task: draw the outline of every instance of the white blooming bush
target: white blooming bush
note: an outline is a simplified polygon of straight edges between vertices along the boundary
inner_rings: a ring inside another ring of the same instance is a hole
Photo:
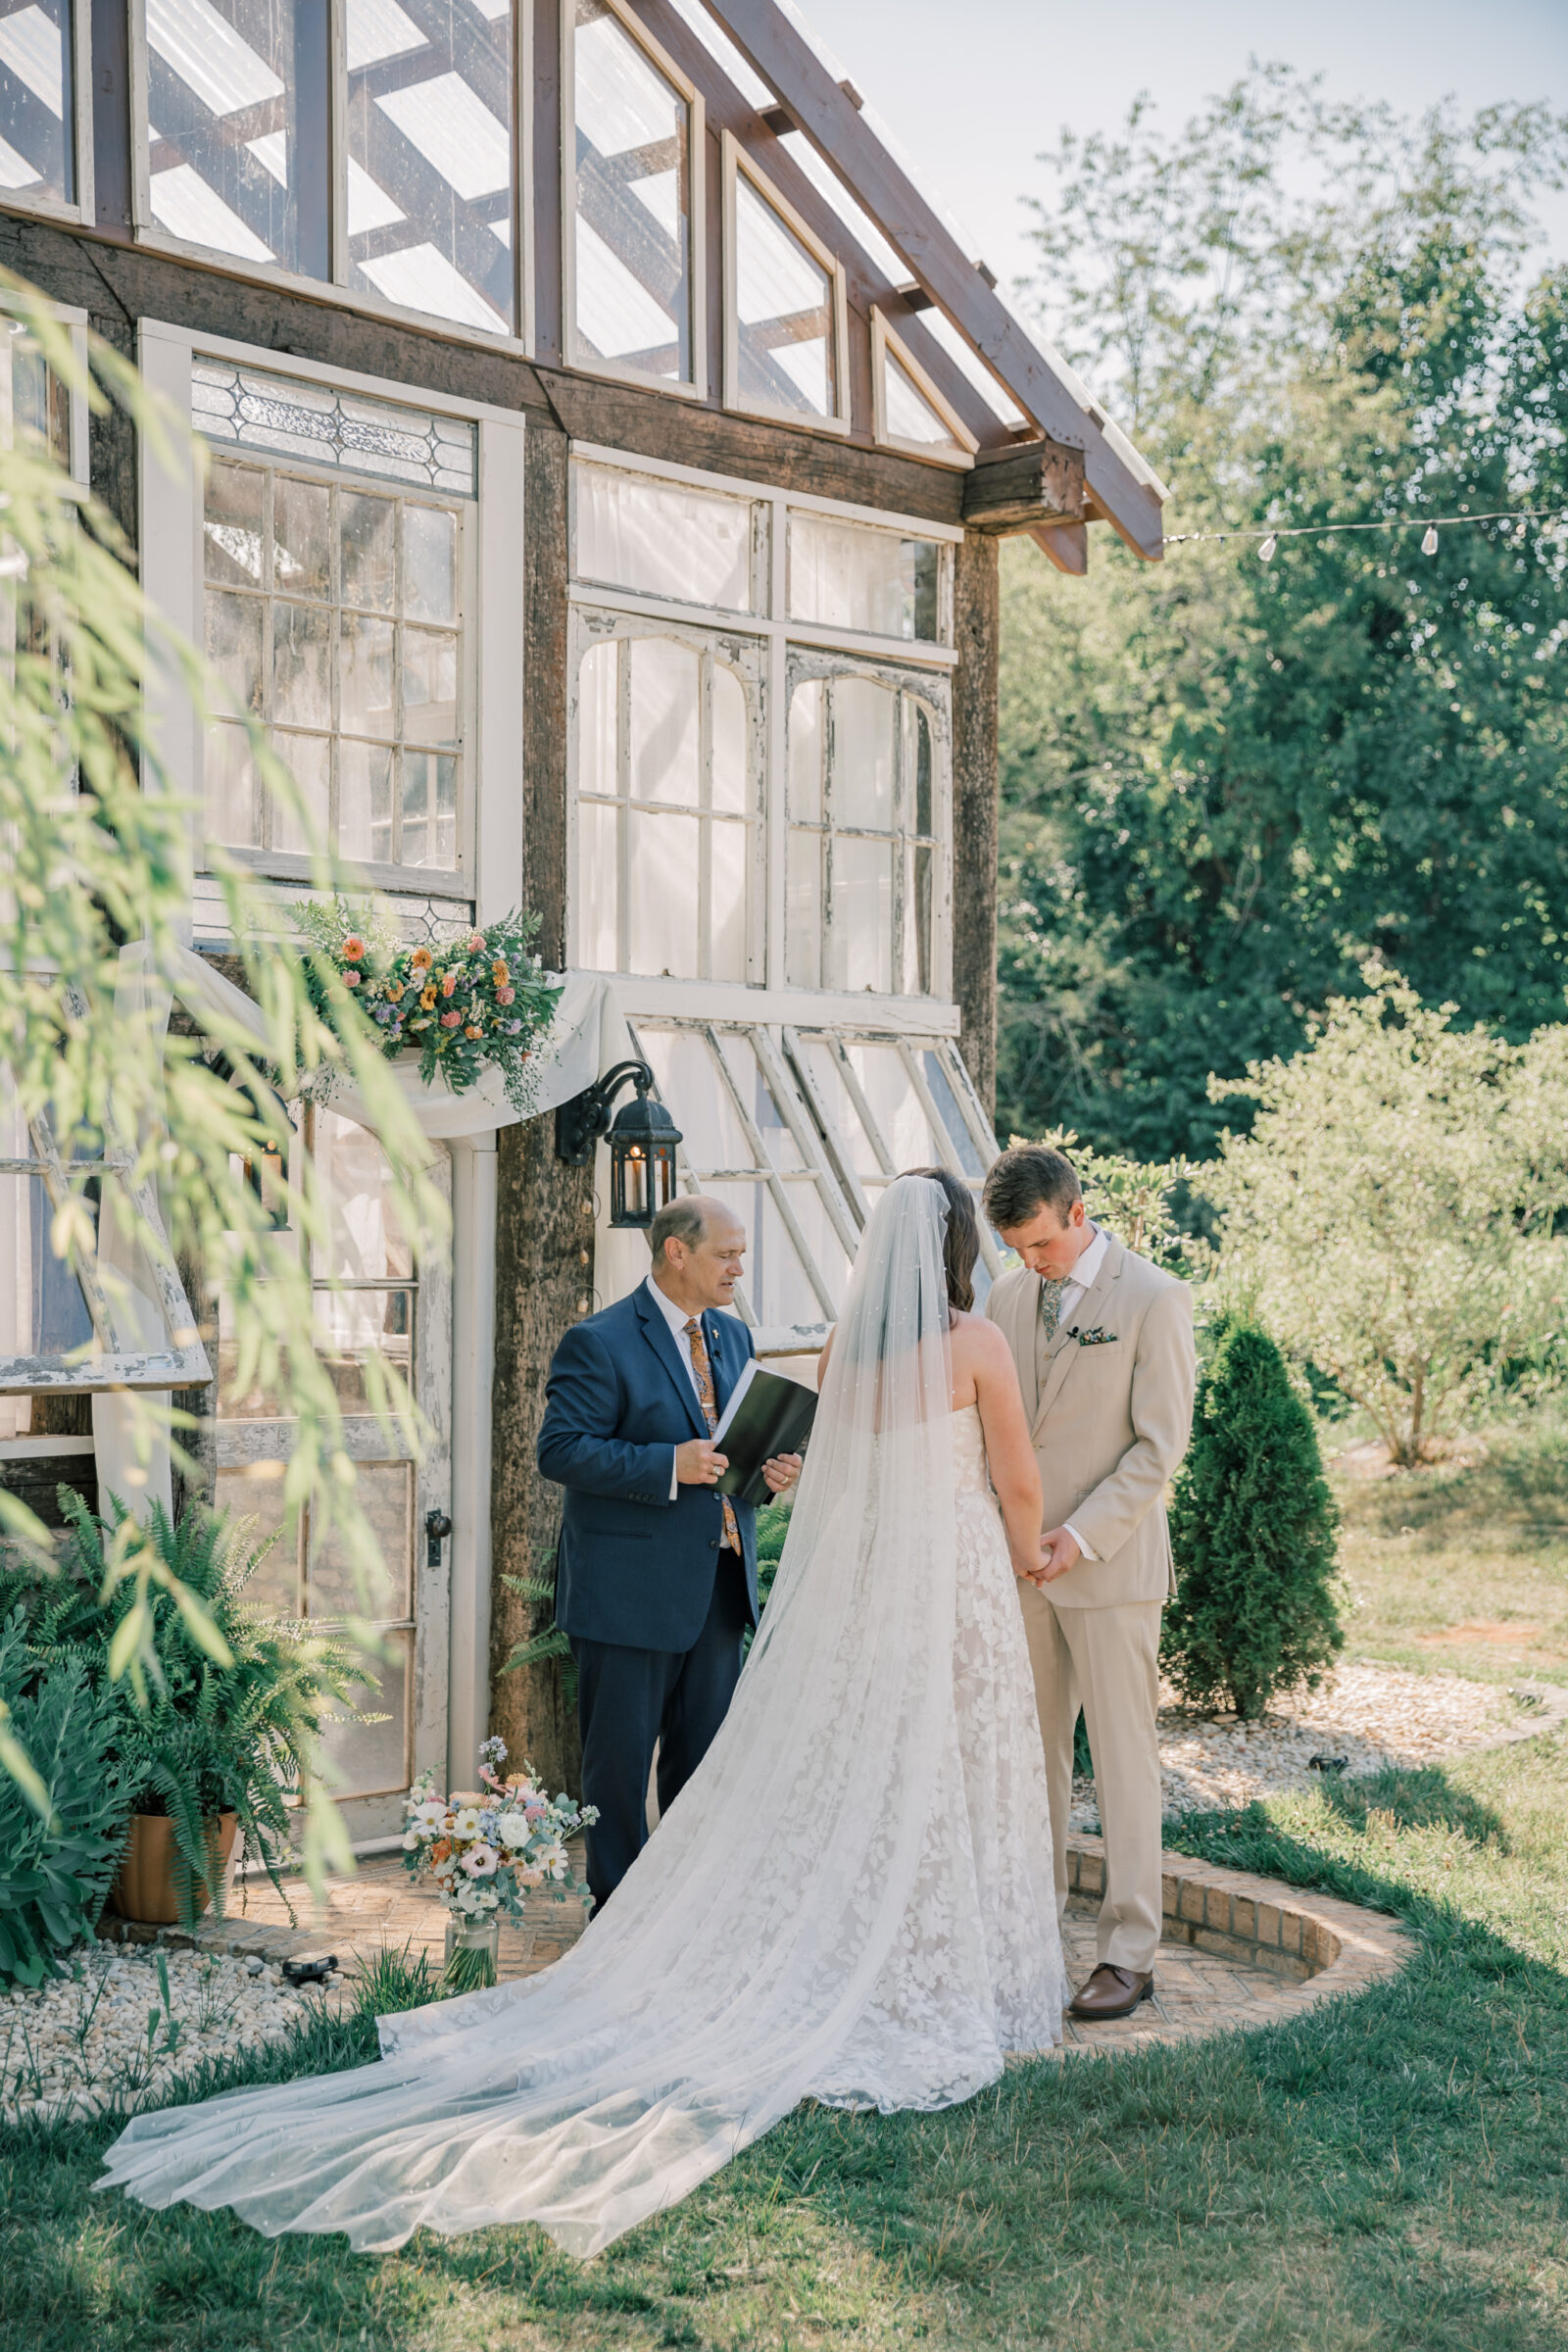
[[[431,1880],[441,1901],[460,1921],[479,1925],[500,1913],[520,1922],[526,1893],[546,1890],[558,1900],[587,1896],[573,1875],[566,1841],[599,1818],[595,1807],[581,1807],[564,1793],[551,1799],[526,1764],[521,1773],[501,1777],[508,1749],[498,1737],[484,1742],[479,1749],[480,1790],[436,1794],[430,1771],[421,1776],[407,1797],[403,1867],[413,1876]]]

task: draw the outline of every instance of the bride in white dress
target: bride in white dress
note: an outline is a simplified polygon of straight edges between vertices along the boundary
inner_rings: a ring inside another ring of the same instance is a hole
[[[976,1241],[970,1196],[939,1170],[890,1184],[869,1221],[825,1373],[812,1440],[771,1598],[724,1727],[600,1919],[566,1956],[542,1974],[380,2021],[379,2062],[136,2117],[107,2154],[108,2179],[149,2205],[228,2206],[262,2231],[345,2231],[356,2250],[392,2249],[421,2226],[449,2233],[534,2220],[564,2249],[584,2258],[691,2190],[808,2096],[844,2106],[934,2110],[970,2097],[999,2077],[1006,2056],[1056,2043],[1066,1986],[1055,1914],[1044,1762],[1013,1575],[1037,1566],[1042,1496],[1011,1358],[1000,1332],[968,1312]]]

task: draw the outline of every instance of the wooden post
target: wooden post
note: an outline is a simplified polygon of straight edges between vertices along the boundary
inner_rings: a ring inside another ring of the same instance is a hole
[[[495,1357],[492,1398],[491,1730],[505,1738],[514,1764],[527,1757],[553,1788],[580,1788],[580,1758],[574,1711],[565,1701],[561,1666],[553,1662],[503,1674],[510,1651],[552,1622],[550,1604],[526,1600],[504,1581],[547,1574],[560,1523],[560,1491],[540,1478],[534,1458],[549,1364],[562,1332],[591,1309],[593,1291],[593,1170],[568,1167],[556,1157],[554,1113],[499,1131]],[[524,859],[528,902],[542,916],[541,950],[548,965],[565,958],[566,835],[567,443],[563,431],[530,418],[526,439],[526,611],[524,618]]]
[[[998,539],[970,529],[956,552],[955,594],[956,642],[958,655],[953,685],[954,750],[954,994],[960,1010],[960,1049],[975,1087],[990,1115],[995,1111],[997,1029],[998,674],[1000,612]]]

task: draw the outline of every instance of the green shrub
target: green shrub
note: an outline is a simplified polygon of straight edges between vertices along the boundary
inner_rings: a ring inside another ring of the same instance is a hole
[[[187,1512],[176,1530],[155,1504],[148,1533],[180,1591],[153,1589],[147,1598],[158,1669],[139,1697],[131,1679],[111,1674],[112,1653],[138,1599],[134,1577],[112,1578],[108,1559],[123,1510],[101,1522],[75,1494],[59,1490],[72,1532],[54,1570],[13,1556],[0,1563],[0,1606],[19,1612],[25,1628],[29,1694],[41,1698],[74,1671],[110,1725],[108,1754],[127,1792],[126,1812],[167,1813],[190,1884],[184,1892],[189,1924],[200,1888],[220,1908],[221,1873],[213,1885],[203,1822],[228,1810],[237,1816],[239,1834],[281,1891],[276,1865],[289,1852],[293,1796],[316,1771],[322,1721],[352,1709],[352,1685],[372,1679],[341,1643],[303,1625],[264,1619],[248,1610],[244,1592],[270,1545],[249,1544],[251,1524],[198,1508]],[[194,1637],[178,1603],[181,1593],[195,1594],[228,1649],[222,1665]]]
[[[1244,1720],[1259,1716],[1275,1694],[1302,1683],[1314,1688],[1344,1643],[1334,1590],[1338,1511],[1323,1476],[1313,1417],[1294,1388],[1281,1351],[1263,1330],[1244,1316],[1224,1316],[1214,1325],[1199,1388],[1192,1445],[1175,1484],[1170,1529],[1181,1589],[1163,1613],[1162,1661],[1169,1678],[1189,1703],[1206,1707],[1227,1699]]]
[[[131,1806],[129,1788],[113,1760],[114,1703],[93,1690],[82,1663],[74,1658],[41,1679],[27,1650],[25,1612],[16,1607],[0,1627],[0,1694],[46,1792],[48,1811],[41,1814],[11,1776],[0,1775],[0,1978],[34,1986],[51,1971],[51,1958],[91,1935],[117,1869]]]

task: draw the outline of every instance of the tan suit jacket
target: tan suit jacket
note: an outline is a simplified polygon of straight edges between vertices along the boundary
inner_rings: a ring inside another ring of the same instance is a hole
[[[1045,1589],[1056,1608],[1099,1607],[1166,1598],[1176,1589],[1163,1493],[1189,1443],[1196,1383],[1192,1298],[1187,1286],[1106,1235],[1108,1246],[1099,1276],[1049,1344],[1042,1381],[1037,1356],[1040,1281],[1025,1267],[1004,1274],[991,1290],[985,1312],[1005,1335],[1018,1370],[1044,1489],[1046,1529],[1071,1523],[1094,1552]],[[1100,1344],[1082,1345],[1083,1336],[1104,1334]]]

